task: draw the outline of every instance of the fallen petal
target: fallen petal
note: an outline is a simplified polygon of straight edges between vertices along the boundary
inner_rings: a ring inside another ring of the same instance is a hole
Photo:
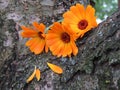
[[[40,71],[39,69],[38,69],[36,69],[36,77],[38,82],[40,79],[40,74],[41,76]]]
[[[36,73],[36,65],[34,71],[32,74],[27,80],[26,82],[28,83],[32,80],[33,80],[34,77]]]
[[[47,62],[47,64],[53,72],[57,73],[58,74],[62,74],[63,73],[63,69],[62,68],[58,66]]]

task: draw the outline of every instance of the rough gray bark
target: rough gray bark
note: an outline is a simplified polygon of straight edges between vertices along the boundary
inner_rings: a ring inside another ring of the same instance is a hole
[[[120,0],[118,0],[118,8],[120,8]]]
[[[29,49],[24,46],[24,44],[26,40],[25,39],[23,40],[19,35],[20,29],[17,24],[26,24],[28,19],[29,22],[28,23],[32,22],[32,21],[29,16],[32,13],[37,11],[33,11],[37,8],[33,7],[34,10],[28,11],[28,13],[24,12],[21,14],[25,14],[27,15],[23,18],[17,21],[12,17],[6,18],[10,13],[11,12],[6,13],[7,9],[9,12],[8,8],[1,12],[0,21],[0,52],[1,50],[0,57],[0,90],[120,90],[120,10],[117,11],[103,22],[96,28],[86,34],[83,38],[78,40],[77,43],[78,48],[79,46],[79,52],[77,56],[70,58],[57,58],[50,53],[50,52],[46,54],[44,53],[43,53],[39,55],[35,55],[28,50]],[[45,23],[48,25],[52,23],[51,21],[55,21],[60,19],[63,12],[59,13],[61,9],[58,10],[59,5],[60,1],[59,3],[54,1],[55,0],[49,0],[54,5],[48,11],[44,10],[45,11],[47,12],[52,11],[57,13],[53,15],[51,13],[48,18],[48,13],[44,13],[40,14],[40,12],[37,14],[41,16],[42,17],[38,17],[42,20],[36,19],[34,19]],[[35,65],[40,68],[41,72],[41,80],[38,82],[35,78],[31,83],[27,84],[26,85],[26,80],[31,73],[33,72],[34,66]],[[54,63],[61,66],[63,68],[64,72],[62,75],[58,75],[54,73],[47,67],[46,62],[48,61]],[[34,6],[33,2],[43,2],[37,0],[33,1],[29,0],[30,1],[25,3],[27,3]],[[17,5],[20,3],[19,8],[20,10],[21,5],[21,1],[25,1],[26,0],[21,0],[18,2],[13,1],[18,4]],[[68,6],[77,2],[77,0],[76,1],[69,3]],[[64,4],[67,4],[67,0],[64,0]],[[37,10],[42,10],[44,9],[40,9],[39,6]],[[7,6],[13,8],[12,3],[11,6]],[[44,16],[46,15],[46,19],[42,16]],[[9,18],[15,20],[8,20]],[[46,4],[44,3],[43,3],[39,5]],[[16,11],[18,10],[15,7]],[[22,19],[26,18],[27,20]],[[46,1],[48,0],[44,0],[42,1]],[[67,5],[65,5],[68,9]],[[54,9],[57,8],[56,10]],[[21,11],[22,13],[22,8]],[[33,16],[35,15],[34,13]]]

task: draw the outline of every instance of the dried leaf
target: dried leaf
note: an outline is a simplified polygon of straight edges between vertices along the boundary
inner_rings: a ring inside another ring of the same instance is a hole
[[[58,74],[62,74],[63,73],[63,69],[62,68],[58,66],[47,62],[47,64],[50,68],[51,70]]]
[[[40,79],[40,74],[41,76],[40,71],[39,69],[38,69],[36,69],[36,77],[38,82]]]
[[[33,80],[34,77],[36,73],[36,65],[34,71],[32,74],[27,80],[26,82],[28,83],[32,80]]]

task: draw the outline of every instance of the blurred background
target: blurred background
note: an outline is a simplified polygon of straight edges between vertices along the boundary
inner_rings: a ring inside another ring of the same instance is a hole
[[[96,21],[101,22],[104,20],[114,12],[117,10],[118,6],[118,0],[92,0],[95,8],[96,10],[96,15],[98,18],[99,19]]]

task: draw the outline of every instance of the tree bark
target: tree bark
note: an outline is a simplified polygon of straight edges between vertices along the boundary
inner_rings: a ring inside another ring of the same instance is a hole
[[[20,1],[13,0],[13,2],[9,2],[8,6],[2,8],[0,16],[0,52],[1,50],[0,57],[0,90],[120,90],[120,10],[117,10],[113,15],[109,16],[106,20],[99,24],[97,28],[93,29],[89,32],[81,39],[77,39],[77,45],[79,49],[79,52],[77,56],[73,56],[70,58],[58,58],[54,56],[50,53],[43,53],[39,55],[35,55],[29,51],[27,47],[23,44],[27,41],[19,36],[20,31],[19,25],[26,24],[26,25],[31,24],[31,22],[35,20],[40,22],[44,22],[46,25],[50,25],[53,22],[62,19],[62,13],[66,11],[71,5],[77,2],[81,2],[83,1],[71,0],[64,0],[61,2],[58,0],[40,0],[42,1],[36,0],[32,1],[32,0],[27,1],[25,0],[18,0]],[[26,84],[26,79],[30,76],[34,69],[35,64],[41,71],[41,78],[40,82],[35,79],[30,83]],[[47,67],[46,62],[51,62],[58,65],[62,67],[64,71],[62,75],[55,74]],[[14,7],[14,12],[11,13],[11,11]],[[86,5],[86,3],[82,3]],[[13,6],[16,5],[16,7]],[[6,1],[8,0],[3,0]]]
[[[120,0],[118,0],[118,7],[120,10]]]

